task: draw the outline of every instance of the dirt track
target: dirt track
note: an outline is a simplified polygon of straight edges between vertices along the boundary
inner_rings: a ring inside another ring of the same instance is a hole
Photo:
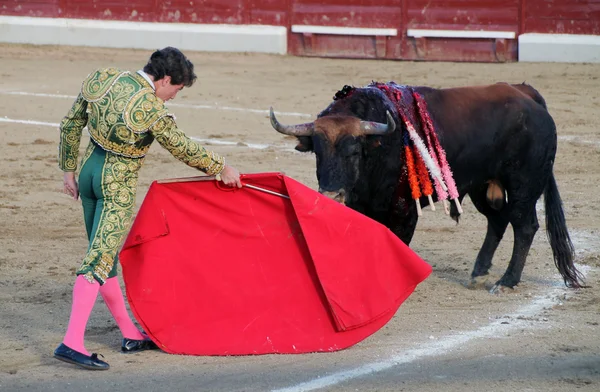
[[[200,83],[183,91],[171,107],[180,126],[191,136],[212,140],[209,147],[227,156],[228,161],[246,173],[280,171],[316,189],[314,156],[293,151],[294,141],[271,130],[266,113],[272,104],[278,112],[297,113],[279,116],[282,123],[306,122],[327,105],[336,91],[346,84],[360,86],[374,80],[440,87],[486,84],[502,81],[513,83],[528,82],[542,93],[558,126],[559,146],[555,171],[581,269],[587,274],[588,290],[567,290],[556,272],[544,231],[543,208],[539,212],[541,226],[528,259],[522,283],[513,291],[494,296],[484,291],[464,288],[485,233],[485,221],[466,200],[460,226],[440,212],[425,211],[411,247],[434,267],[433,275],[422,284],[384,328],[351,349],[329,354],[249,356],[243,357],[184,357],[155,352],[119,355],[120,334],[100,298],[87,329],[87,348],[104,354],[112,370],[97,373],[80,370],[52,359],[51,353],[62,338],[69,313],[73,274],[86,248],[80,206],[61,193],[62,177],[56,163],[58,132],[55,125],[68,110],[83,78],[96,67],[115,66],[135,71],[142,66],[149,52],[0,45],[0,312],[0,391],[82,390],[159,390],[262,391],[282,388],[375,391],[600,391],[600,213],[598,206],[600,155],[600,70],[597,64],[489,64],[427,63],[320,59],[263,55],[188,53],[197,67]],[[177,161],[155,144],[141,173],[138,204],[153,179],[196,175],[195,171]],[[491,280],[503,274],[512,246],[512,234],[508,231],[495,259]]]

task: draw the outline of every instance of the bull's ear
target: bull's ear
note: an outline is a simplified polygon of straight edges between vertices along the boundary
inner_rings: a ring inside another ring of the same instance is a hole
[[[302,152],[306,152],[313,151],[313,144],[311,138],[306,136],[296,138],[298,139],[298,143],[295,148],[297,151]]]

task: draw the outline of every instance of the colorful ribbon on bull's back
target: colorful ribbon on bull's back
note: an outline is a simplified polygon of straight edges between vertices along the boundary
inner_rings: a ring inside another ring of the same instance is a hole
[[[400,86],[393,82],[385,83],[372,82],[368,87],[374,87],[380,89],[393,103],[406,127],[405,133],[402,140],[404,149],[409,181],[412,197],[415,201],[419,215],[422,214],[419,199],[422,195],[428,197],[430,206],[434,209],[432,197],[434,185],[438,200],[443,201],[446,213],[450,213],[446,201],[449,198],[455,201],[458,212],[463,213],[458,199],[459,195],[456,186],[450,167],[447,161],[445,152],[440,143],[436,133],[424,98],[410,86]]]

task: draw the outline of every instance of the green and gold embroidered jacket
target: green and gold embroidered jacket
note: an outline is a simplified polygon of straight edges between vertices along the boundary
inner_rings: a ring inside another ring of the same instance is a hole
[[[224,158],[208,150],[188,137],[177,127],[174,116],[168,112],[162,100],[156,96],[152,87],[141,75],[111,68],[94,71],[84,80],[81,91],[67,115],[60,122],[59,166],[62,171],[76,171],[82,130],[86,125],[91,138],[103,149],[119,155],[135,159],[143,159],[150,146],[155,139],[174,156],[188,165],[199,169],[210,175],[220,173],[224,166]]]

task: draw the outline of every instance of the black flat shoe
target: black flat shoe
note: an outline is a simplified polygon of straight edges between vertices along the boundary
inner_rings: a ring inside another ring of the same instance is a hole
[[[54,352],[54,357],[62,361],[77,365],[86,369],[91,370],[107,370],[111,367],[109,364],[99,359],[98,358],[98,354],[94,353],[90,356],[84,354],[76,351],[70,348],[63,343],[61,343]]]
[[[136,340],[125,338],[122,341],[121,351],[125,353],[131,353],[145,350],[149,350],[158,349],[158,347],[152,340],[148,339],[140,340]]]

